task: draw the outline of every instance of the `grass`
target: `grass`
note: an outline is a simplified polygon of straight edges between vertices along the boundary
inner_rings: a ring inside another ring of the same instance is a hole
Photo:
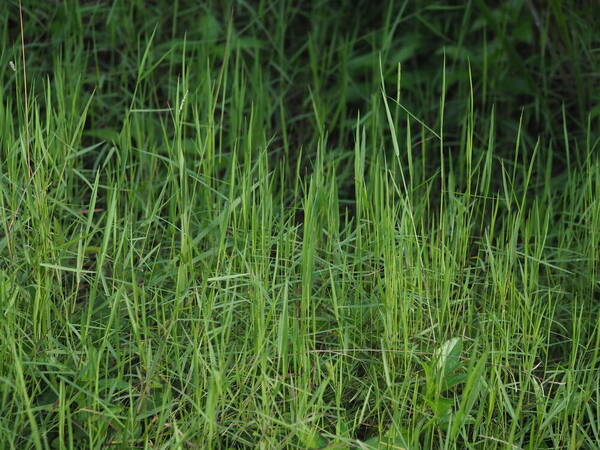
[[[307,448],[504,449],[597,448],[600,442],[600,283],[600,162],[598,158],[598,92],[590,81],[598,52],[588,10],[570,12],[554,1],[546,11],[532,2],[514,1],[526,23],[514,33],[518,20],[505,9],[474,1],[459,7],[440,2],[424,5],[390,2],[385,9],[358,14],[317,0],[304,10],[286,2],[176,2],[34,1],[23,1],[23,23],[16,2],[1,5],[3,54],[0,59],[0,312],[0,448]],[[576,60],[561,60],[561,46]],[[524,70],[510,78],[515,65]]]

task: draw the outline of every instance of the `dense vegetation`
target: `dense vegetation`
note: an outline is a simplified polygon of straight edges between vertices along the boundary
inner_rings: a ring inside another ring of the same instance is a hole
[[[600,162],[598,158],[600,110],[600,7],[597,2],[528,1],[385,1],[377,9],[372,1],[178,0],[21,0],[0,1],[0,315],[0,448],[77,448],[457,448],[598,448],[600,441]]]

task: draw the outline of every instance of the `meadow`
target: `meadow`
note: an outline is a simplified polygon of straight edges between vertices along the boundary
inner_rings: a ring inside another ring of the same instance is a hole
[[[582,0],[575,9],[560,1],[383,1],[378,8],[368,1],[187,0],[4,0],[0,12],[0,449],[132,448],[391,449],[595,449],[600,447],[600,78],[600,5]]]

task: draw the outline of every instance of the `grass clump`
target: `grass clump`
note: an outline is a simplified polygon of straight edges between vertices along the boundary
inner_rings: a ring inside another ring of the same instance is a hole
[[[0,381],[0,442],[3,448],[167,447],[184,448],[596,448],[599,442],[599,325],[600,163],[597,156],[597,91],[587,79],[597,57],[587,14],[568,11],[555,1],[545,9],[533,2],[510,2],[527,18],[513,35],[518,20],[505,6],[394,3],[363,15],[319,1],[304,9],[282,2],[114,2],[35,2],[23,2],[23,23],[16,3],[5,3],[0,99]],[[576,60],[567,67],[554,49],[564,46]],[[558,90],[559,72],[575,82]],[[577,18],[571,31],[560,25]]]

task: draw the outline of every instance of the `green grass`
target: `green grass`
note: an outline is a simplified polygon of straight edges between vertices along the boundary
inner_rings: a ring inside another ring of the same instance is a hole
[[[600,445],[600,175],[599,144],[598,34],[593,33],[594,2],[575,12],[554,1],[543,7],[534,2],[513,1],[509,8],[475,0],[456,7],[444,2],[385,2],[385,9],[315,1],[304,8],[285,1],[185,2],[23,1],[23,48],[18,1],[0,5],[2,52],[0,63],[0,448],[214,448],[595,449]]]

